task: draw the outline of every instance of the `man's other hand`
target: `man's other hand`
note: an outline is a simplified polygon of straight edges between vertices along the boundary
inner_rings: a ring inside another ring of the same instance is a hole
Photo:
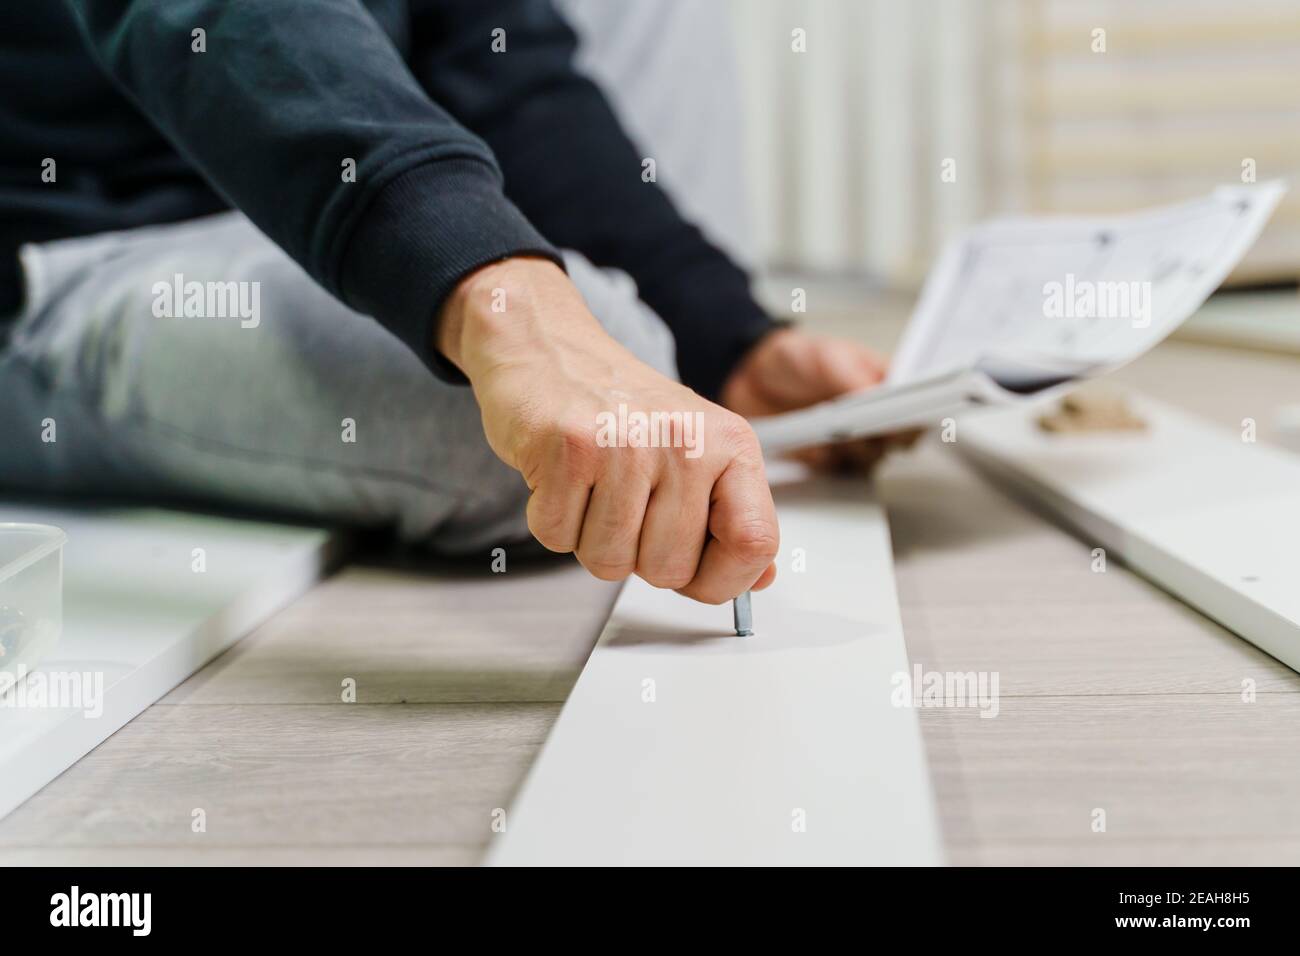
[[[883,380],[888,366],[884,357],[858,343],[846,340],[810,336],[793,329],[782,329],[766,335],[747,355],[725,383],[721,396],[722,403],[731,410],[750,419],[799,409],[849,393],[873,388]],[[898,441],[909,444],[914,434],[894,439],[862,440],[800,451],[795,457],[817,467],[841,470],[866,470],[876,463],[888,446]]]

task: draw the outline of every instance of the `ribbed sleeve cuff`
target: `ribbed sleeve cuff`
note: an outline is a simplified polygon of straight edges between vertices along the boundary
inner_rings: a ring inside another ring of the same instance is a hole
[[[461,279],[486,264],[515,255],[541,255],[564,267],[561,256],[505,196],[494,170],[483,162],[467,159],[437,161],[417,166],[395,178],[375,196],[350,237],[339,268],[340,294],[350,306],[377,319],[418,354],[438,377],[449,382],[465,382],[462,373],[435,351],[433,329],[442,305]]]

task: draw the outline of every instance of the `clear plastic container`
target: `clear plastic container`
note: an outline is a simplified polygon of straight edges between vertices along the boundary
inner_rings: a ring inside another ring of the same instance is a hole
[[[48,525],[17,523],[0,523],[0,673],[0,692],[11,686],[18,677],[33,670],[58,642],[62,628],[62,560],[66,534],[59,528]]]

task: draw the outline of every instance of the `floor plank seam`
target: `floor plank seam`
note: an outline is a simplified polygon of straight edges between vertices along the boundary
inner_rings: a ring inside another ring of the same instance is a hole
[[[563,705],[566,699],[525,699],[521,700],[408,701],[383,701],[365,702],[361,701],[345,704],[338,702],[295,702],[291,701],[279,702],[186,702],[157,702],[147,709],[166,707],[259,708],[296,707],[444,707],[471,706],[475,707],[490,706]]]
[[[1300,832],[1275,834],[1216,834],[1212,836],[1198,835],[1122,836],[1111,833],[1101,834],[1082,834],[1071,837],[998,837],[981,840],[945,840],[945,846],[949,848],[979,847],[983,849],[1012,846],[1072,846],[1096,843],[1137,845],[1156,844],[1209,844],[1249,842],[1267,844],[1279,838],[1300,840]]]
[[[316,850],[321,851],[344,850],[427,849],[482,850],[490,844],[486,841],[475,843],[415,843],[403,842],[376,842],[340,844],[296,843],[223,844],[216,846],[200,846],[176,844],[152,844],[142,843],[120,844],[17,844],[0,846],[0,862],[7,853],[18,851],[110,851],[131,852],[147,850],[169,850],[188,852],[207,852],[285,850]]]
[[[1195,698],[1210,697],[1240,699],[1240,691],[1171,691],[1167,692],[1131,692],[1067,694],[1057,693],[1034,694],[1030,693],[1015,694],[999,693],[999,700],[1037,700],[1095,698],[1133,698],[1137,699],[1150,698]],[[1289,697],[1300,695],[1300,689],[1294,690],[1260,691],[1255,692],[1256,699],[1270,696]],[[922,710],[961,709],[957,708],[930,707]]]

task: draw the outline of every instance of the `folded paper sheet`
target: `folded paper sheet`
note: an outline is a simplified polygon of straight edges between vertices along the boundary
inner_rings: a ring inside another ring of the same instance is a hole
[[[783,540],[777,585],[754,595],[754,636],[734,636],[730,607],[709,608],[632,578],[624,589],[596,647],[496,840],[489,862],[501,865],[592,864],[936,864],[941,854],[917,716],[898,692],[909,671],[893,580],[887,519],[862,481],[819,481],[776,488]]]
[[[1222,282],[1253,244],[1286,189],[1281,182],[1220,188],[1204,198],[1130,215],[1105,218],[1049,218],[994,221],[969,230],[948,247],[932,271],[895,356],[888,383],[872,391],[756,422],[756,432],[768,452],[934,424],[944,417],[975,406],[1016,402],[1112,370],[1140,356],[1188,318]]]

